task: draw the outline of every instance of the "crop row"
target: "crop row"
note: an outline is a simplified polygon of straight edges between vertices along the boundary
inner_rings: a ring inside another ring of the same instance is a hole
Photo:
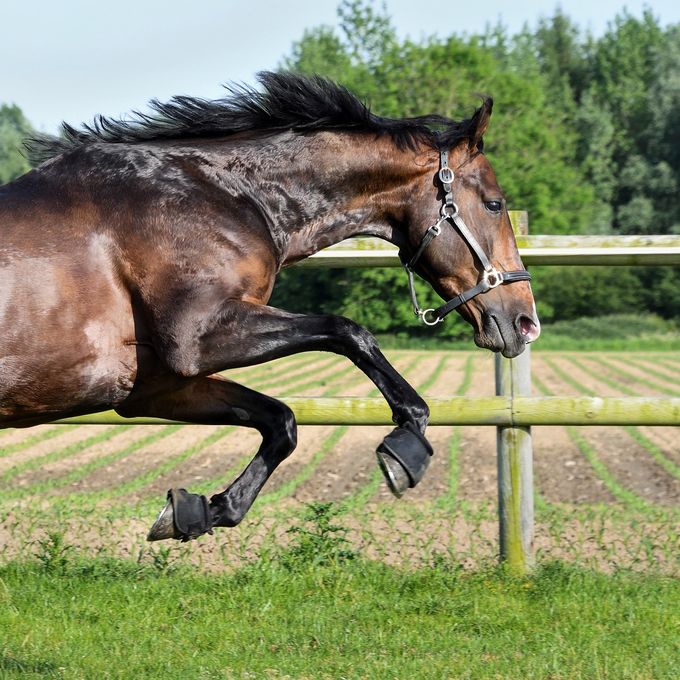
[[[0,461],[7,464],[0,473],[3,504],[39,497],[64,510],[71,508],[81,511],[113,506],[123,513],[130,510],[130,496],[141,506],[158,503],[158,489],[152,487],[160,477],[170,479],[178,468],[190,469],[210,447],[240,448],[242,430],[232,427],[197,429],[197,436],[179,449],[172,447],[173,437],[188,426],[162,425],[144,428],[125,425],[96,429],[91,426],[49,426],[3,446],[0,438]],[[567,356],[559,359],[538,355],[533,387],[544,396],[552,393],[542,376],[551,371],[553,383],[557,382],[583,395],[594,395],[602,384],[622,394],[638,394],[644,389],[670,395],[678,394],[672,385],[680,373],[680,364],[671,358],[649,358],[625,355],[622,360],[612,360],[593,353],[581,357]],[[303,355],[274,365],[241,371],[237,377],[255,388],[282,396],[310,392],[319,396],[333,396],[360,384],[365,378],[349,362],[331,356],[320,359],[318,355]],[[488,379],[488,361],[472,354],[436,353],[436,361],[432,361],[433,353],[405,353],[394,358],[404,361],[401,369],[424,395],[455,365],[461,369],[461,380],[450,392],[464,395],[476,378]],[[347,426],[324,428],[323,436],[303,464],[295,465],[260,496],[255,513],[284,502],[312,479],[321,464],[351,429]],[[587,441],[582,428],[567,428],[568,436],[613,497],[630,509],[646,511],[655,504],[628,487],[609,470],[602,447]],[[434,500],[438,508],[452,507],[458,499],[460,474],[459,453],[466,431],[458,426],[450,428],[442,451],[446,451],[446,490]],[[671,477],[680,480],[680,467],[667,450],[639,428],[629,426],[622,428],[634,445]],[[199,478],[191,488],[200,493],[210,493],[245,467],[253,452],[241,450],[237,455],[226,455],[210,474]],[[377,468],[342,501],[346,509],[359,513],[368,502],[374,500],[383,480]],[[128,474],[92,488],[90,480],[114,468],[123,470]],[[12,456],[29,453],[41,444],[41,455],[18,456],[16,464],[11,464]],[[538,489],[538,509],[551,506]],[[577,378],[577,373],[592,376],[588,386]],[[64,437],[75,440],[61,446],[58,441]],[[355,454],[367,458],[370,452],[361,450]],[[55,464],[59,469],[53,476],[48,473]],[[425,359],[430,359],[428,370],[422,370]],[[648,377],[642,378],[638,371],[643,370]],[[638,370],[626,370],[620,363]],[[147,456],[153,446],[156,455]],[[172,453],[164,454],[166,446]]]

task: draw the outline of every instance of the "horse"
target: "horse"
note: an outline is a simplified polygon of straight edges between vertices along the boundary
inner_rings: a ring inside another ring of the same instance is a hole
[[[471,118],[457,121],[436,114],[397,120],[376,115],[346,88],[317,76],[263,72],[256,87],[230,85],[224,98],[212,101],[182,95],[121,120],[100,116],[78,129],[64,123],[60,138],[37,136],[26,143],[41,165],[0,189],[0,427],[24,427],[111,408],[124,417],[149,416],[200,424],[245,426],[257,430],[263,439],[253,459],[225,490],[208,498],[173,488],[147,538],[188,540],[241,522],[269,477],[296,446],[296,420],[285,403],[218,375],[228,369],[249,366],[306,351],[327,351],[346,356],[375,384],[391,409],[395,428],[378,447],[378,462],[393,493],[400,495],[420,482],[433,451],[425,435],[429,413],[427,404],[385,358],[369,331],[341,315],[291,313],[267,305],[278,272],[330,245],[357,235],[377,237],[396,245],[409,277],[415,313],[427,324],[438,323],[455,308],[472,327],[476,345],[513,358],[540,334],[528,273],[522,267],[502,193],[482,146],[492,109],[492,98],[483,98]],[[421,310],[412,285],[415,271],[447,302],[437,309]]]

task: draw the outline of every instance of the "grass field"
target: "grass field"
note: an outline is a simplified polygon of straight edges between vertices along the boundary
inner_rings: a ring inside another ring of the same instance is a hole
[[[147,544],[143,538],[171,485],[209,494],[226,486],[253,454],[260,439],[252,432],[230,428],[166,425],[140,426],[44,426],[25,430],[0,430],[0,678],[180,677],[407,677],[674,678],[680,676],[678,577],[680,573],[680,433],[677,427],[534,427],[537,574],[526,580],[515,580],[494,567],[497,548],[495,508],[495,433],[493,428],[432,427],[427,433],[437,453],[422,484],[398,502],[386,492],[372,451],[390,427],[302,427],[299,448],[274,475],[242,525],[191,544]],[[621,396],[679,396],[680,360],[673,352],[554,353],[537,351],[532,358],[535,394]],[[272,395],[363,396],[375,393],[370,383],[346,360],[326,354],[308,354],[233,373],[234,378]],[[391,351],[388,356],[424,396],[493,394],[493,358],[485,352]],[[321,518],[292,533],[314,501]],[[113,650],[113,668],[100,649]],[[332,558],[321,564],[314,558],[329,552]]]
[[[260,561],[233,573],[211,574],[107,560],[46,559],[40,564],[0,566],[0,627],[4,632],[0,647],[0,678],[101,678],[326,678],[359,678],[496,679],[500,678],[677,679],[680,588],[674,579],[619,573],[607,576],[557,564],[546,565],[529,578],[519,580],[491,568],[467,572],[445,562],[415,570],[398,570],[379,562],[360,560],[319,564],[297,557],[293,561],[278,553],[284,564]]]

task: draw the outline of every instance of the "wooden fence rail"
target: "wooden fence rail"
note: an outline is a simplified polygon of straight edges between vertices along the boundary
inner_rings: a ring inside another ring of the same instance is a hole
[[[624,397],[620,398],[578,397],[533,397],[510,394],[506,396],[474,397],[427,398],[431,410],[430,425],[483,425],[500,427],[542,425],[680,425],[680,398]],[[294,411],[300,425],[342,425],[347,424],[369,426],[392,424],[390,409],[383,398],[319,397],[278,397]],[[148,417],[125,418],[112,411],[98,413],[59,420],[58,424],[136,424],[140,425],[181,422]]]
[[[576,236],[554,235],[518,235],[517,242],[522,260],[525,265],[614,265],[675,266],[680,265],[680,235],[642,236],[616,236],[580,235]],[[297,266],[310,267],[401,267],[397,248],[377,238],[358,238],[349,240],[328,248],[300,262]],[[515,225],[521,224],[517,213],[511,213]]]
[[[533,505],[531,425],[680,425],[680,398],[530,397],[530,353],[529,349],[513,361],[496,356],[496,396],[479,398],[457,397],[429,400],[432,425],[491,425],[497,427],[500,556],[515,572],[527,572],[533,564]],[[680,265],[680,236],[530,236],[526,234],[526,213],[510,212],[524,264],[613,265]],[[291,398],[283,399],[294,410],[300,424],[329,425],[388,425],[392,423],[389,410],[383,399],[333,398]],[[386,267],[401,266],[396,249],[376,239],[352,239],[327,249],[301,262],[300,267]],[[131,423],[136,424],[170,422],[151,418],[125,419],[110,411],[102,413],[63,419],[58,423],[95,424]]]

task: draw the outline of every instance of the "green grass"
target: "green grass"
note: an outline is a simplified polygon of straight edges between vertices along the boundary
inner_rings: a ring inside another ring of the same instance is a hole
[[[585,679],[677,679],[680,631],[680,582],[668,578],[619,573],[605,575],[555,563],[545,565],[529,578],[516,579],[497,567],[469,572],[444,559],[406,572],[353,555],[320,563],[301,551],[291,560],[261,558],[235,573],[212,575],[174,567],[160,554],[152,565],[106,559],[86,560],[71,554],[58,540],[46,545],[38,562],[14,562],[0,567],[0,678],[112,679],[259,678],[467,678],[477,680],[506,678]]]

